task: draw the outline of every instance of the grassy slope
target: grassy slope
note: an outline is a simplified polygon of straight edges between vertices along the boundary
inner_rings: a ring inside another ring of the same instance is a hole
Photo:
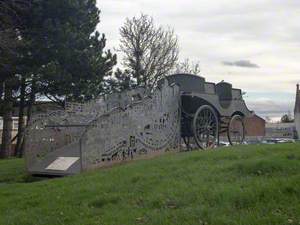
[[[82,225],[101,224],[105,225],[146,224],[192,224],[228,224],[232,225],[237,224],[261,225],[266,224],[300,224],[300,145],[292,144],[256,146],[246,146],[213,151],[184,153],[163,156],[155,159],[134,162],[129,164],[61,179],[55,179],[31,183],[24,183],[29,180],[22,168],[23,161],[19,160],[0,161],[0,224],[31,225],[39,225],[43,224],[54,225],[58,224]]]

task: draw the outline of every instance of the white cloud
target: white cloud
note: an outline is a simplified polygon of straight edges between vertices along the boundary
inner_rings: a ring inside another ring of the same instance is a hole
[[[98,27],[99,31],[106,34],[109,48],[118,48],[119,30],[126,17],[132,17],[142,12],[153,16],[156,23],[160,25],[173,27],[179,38],[182,60],[187,57],[200,62],[202,71],[207,80],[216,82],[222,80],[232,82],[234,87],[239,87],[245,90],[250,94],[256,92],[261,94],[258,96],[250,97],[252,108],[264,107],[270,111],[274,111],[271,105],[258,100],[269,93],[281,93],[287,98],[278,103],[285,108],[292,110],[294,100],[295,84],[300,81],[300,4],[299,0],[253,0],[249,1],[231,0],[217,0],[211,1],[201,0],[98,0],[98,5],[101,10],[101,22]],[[245,59],[260,66],[255,69],[221,65],[223,61],[234,62]],[[270,100],[274,102],[279,101],[271,96]]]
[[[258,68],[260,67],[256,64],[248,60],[240,60],[236,61],[225,61],[221,62],[224,64],[222,65],[233,66],[241,67],[252,68]]]

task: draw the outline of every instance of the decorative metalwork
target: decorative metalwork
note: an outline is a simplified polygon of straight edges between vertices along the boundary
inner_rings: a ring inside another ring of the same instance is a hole
[[[82,165],[84,169],[88,169],[104,161],[118,160],[133,156],[148,153],[159,150],[169,150],[177,148],[180,141],[180,111],[179,90],[177,86],[170,87],[166,84],[164,87],[155,91],[151,96],[147,96],[139,101],[127,106],[127,108],[115,108],[110,112],[102,115],[95,119],[86,130],[82,138]]]
[[[26,132],[26,136],[25,147],[26,151],[25,153],[27,164],[28,169],[33,168],[38,164],[42,163],[50,154],[54,153],[59,152],[67,148],[72,148],[77,145],[79,146],[79,141],[81,136],[84,131],[85,125],[89,119],[88,117],[63,111],[55,111],[47,114],[41,115],[37,115],[32,118]]]
[[[118,93],[106,96],[100,98],[85,104],[71,103],[66,103],[66,110],[50,112],[46,114],[35,115],[32,119],[27,129],[26,146],[26,157],[28,170],[33,173],[41,173],[60,174],[60,171],[49,170],[48,164],[52,163],[58,157],[79,157],[81,162],[77,162],[80,166],[70,166],[70,171],[65,171],[65,173],[76,173],[80,171],[96,167],[104,161],[119,160],[129,157],[133,157],[138,154],[144,154],[159,150],[170,150],[178,148],[180,140],[180,98],[179,89],[177,85],[169,86],[167,80],[162,88],[156,90],[151,95],[145,88],[139,88],[122,93]]]
[[[200,107],[199,108],[195,114],[193,121],[193,131],[196,144],[202,149],[211,148],[213,148],[217,142],[219,130],[219,124],[217,115],[214,109],[208,105],[204,105]]]
[[[227,134],[228,135],[228,139],[231,145],[236,145],[241,144],[244,142],[245,136],[245,129],[244,120],[242,116],[238,115],[234,115],[231,119],[229,123]]]
[[[185,74],[179,74],[170,76],[158,82],[158,88],[151,93],[146,88],[139,88],[124,92],[101,96],[97,99],[84,104],[72,103],[67,103],[65,110],[51,112],[33,117],[26,132],[26,154],[28,170],[32,173],[66,175],[97,167],[105,162],[135,157],[136,155],[147,154],[161,150],[165,151],[179,148],[182,137],[188,149],[192,148],[192,139],[201,149],[212,148],[219,142],[220,135],[227,133],[228,139],[231,144],[242,144],[245,136],[243,118],[253,114],[248,109],[243,99],[241,90],[232,88],[231,84],[222,82],[218,84],[205,82],[204,78],[197,76]],[[60,162],[64,162],[64,166],[57,166]]]
[[[219,143],[220,138],[227,134],[228,140],[231,145],[244,143],[243,142],[245,134],[243,121],[245,117],[252,116],[252,112],[249,111],[243,99],[241,90],[233,88],[230,83],[222,82],[217,84],[206,82],[203,77],[187,74],[177,74],[167,77],[168,81],[176,84],[180,87],[182,108],[181,111],[181,136],[188,150],[189,150],[195,147],[194,143],[199,147],[203,149],[215,147],[217,143]]]

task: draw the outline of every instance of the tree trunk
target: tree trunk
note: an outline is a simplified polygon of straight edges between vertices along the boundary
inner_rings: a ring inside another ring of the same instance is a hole
[[[33,105],[34,105],[36,98],[36,84],[34,80],[33,79],[31,86],[31,91],[28,104],[27,105],[27,113],[26,113],[27,115],[26,126],[28,125],[31,119]],[[24,134],[23,136],[23,140],[21,145],[21,149],[22,155],[25,151],[25,148],[26,138]]]
[[[1,158],[5,158],[9,157],[9,153],[11,152],[12,144],[11,145],[12,133],[12,117],[13,109],[12,86],[10,82],[6,82],[5,85],[4,92],[3,111],[3,124],[2,143],[1,147],[0,156]]]
[[[29,100],[27,110],[27,120],[26,124],[29,124],[30,118],[31,120],[32,110],[33,104],[35,103],[36,91],[36,84],[34,80],[33,79],[31,87],[31,91]]]
[[[4,82],[2,81],[0,81],[0,116],[2,116],[3,106],[3,100],[4,86]],[[0,130],[4,129],[2,128],[4,127],[0,127]],[[1,150],[1,145],[0,148]],[[1,77],[1,73],[0,75]]]
[[[20,157],[22,157],[23,153],[23,148],[22,150],[23,143],[22,145],[23,141],[25,128],[24,113],[25,106],[26,82],[25,84],[26,80],[24,76],[23,76],[21,80],[20,100],[19,110],[18,127],[18,131],[17,142],[15,150],[15,156]]]
[[[4,82],[0,81],[0,103],[2,100],[3,93],[4,91],[4,87],[3,89],[4,85]]]

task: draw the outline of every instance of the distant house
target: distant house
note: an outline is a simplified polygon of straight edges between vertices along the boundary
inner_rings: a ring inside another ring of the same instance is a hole
[[[296,130],[295,123],[291,122],[292,123],[267,123],[266,126],[266,138],[270,138],[287,139],[293,139],[295,138]]]
[[[260,141],[265,137],[265,133],[266,121],[262,118],[255,114],[251,117],[247,118],[245,118],[245,130],[246,140],[249,141]]]
[[[62,108],[58,106],[58,105],[52,102],[36,102],[32,109],[33,113],[43,113],[48,112],[54,110],[58,110]],[[17,134],[18,130],[18,114],[19,109],[16,105],[13,110],[13,118],[12,116],[13,121],[11,134],[13,139]],[[3,119],[1,115],[0,116],[0,146],[2,143],[3,123]],[[16,143],[16,139],[12,144],[13,145],[12,150],[9,154],[11,156],[15,155],[14,154],[14,147]],[[26,122],[26,118],[25,116],[25,120]],[[27,110],[26,108],[25,111]]]
[[[12,136],[14,137],[16,135],[18,128],[18,117],[13,117],[12,120],[13,118],[12,129]],[[4,118],[0,117],[0,145],[1,143],[2,140],[1,140],[3,129],[3,119]]]
[[[261,142],[264,138],[265,137],[265,133],[266,121],[262,118],[255,114],[254,115],[250,117],[246,117],[244,121],[245,131],[245,141],[246,141],[250,143],[257,143]],[[220,136],[220,141],[224,141],[227,142],[227,133],[222,133]]]
[[[294,110],[295,126],[297,134],[297,138],[300,139],[300,95],[299,84],[297,84],[296,95],[295,106]]]
[[[17,134],[18,128],[18,117],[14,117],[12,119],[13,121],[12,125],[12,129],[11,134],[13,139]],[[2,140],[3,126],[3,119],[4,118],[0,117],[0,145],[2,144]],[[11,156],[14,155],[14,151],[13,151],[8,154]],[[13,150],[14,150],[14,145],[16,144],[16,140],[12,143],[13,145]]]

